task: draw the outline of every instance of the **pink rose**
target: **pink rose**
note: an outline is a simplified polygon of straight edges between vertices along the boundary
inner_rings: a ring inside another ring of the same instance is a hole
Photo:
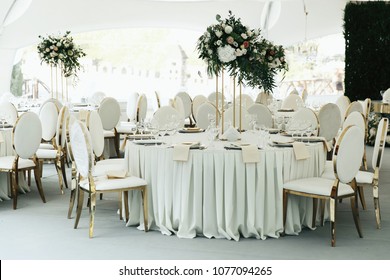
[[[234,40],[235,39],[231,36],[230,36],[226,39],[228,44],[233,44]]]

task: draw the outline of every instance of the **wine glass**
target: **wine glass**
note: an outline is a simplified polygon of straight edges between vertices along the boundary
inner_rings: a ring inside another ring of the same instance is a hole
[[[208,129],[208,138],[210,143],[209,147],[214,147],[214,141],[218,133],[218,129],[214,126],[212,126],[210,125]]]

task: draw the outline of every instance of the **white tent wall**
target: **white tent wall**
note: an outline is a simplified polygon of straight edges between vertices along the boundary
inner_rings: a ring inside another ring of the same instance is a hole
[[[10,71],[9,62],[15,54],[15,50],[38,42],[38,35],[45,35],[69,30],[75,33],[104,29],[142,27],[156,27],[177,28],[204,31],[206,27],[215,22],[216,13],[225,18],[230,10],[246,24],[252,28],[260,28],[262,10],[266,2],[265,0],[220,0],[206,1],[128,0],[33,0],[30,6],[22,16],[11,24],[0,28],[0,54],[1,72],[5,71],[9,73],[1,73],[0,86],[0,94],[9,90],[9,81]],[[276,44],[288,45],[305,39],[305,17],[303,3],[305,3],[308,13],[307,38],[314,38],[326,35],[342,32],[342,18],[346,0],[282,0],[280,16],[276,23],[268,32],[268,38]],[[0,4],[0,16],[4,17],[12,0],[2,0]]]

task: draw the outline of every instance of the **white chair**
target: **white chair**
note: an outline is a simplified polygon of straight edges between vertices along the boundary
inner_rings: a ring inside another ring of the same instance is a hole
[[[220,115],[219,110],[217,114],[217,110],[214,104],[210,102],[205,102],[199,106],[196,116],[196,126],[202,129],[206,129],[208,128],[210,124],[210,120],[209,115],[215,120],[216,120],[218,123],[220,119]]]
[[[317,135],[318,133],[319,122],[318,118],[316,114],[312,109],[308,108],[300,108],[299,110],[292,115],[290,122],[292,124],[300,124],[303,126],[297,126],[297,128],[301,127],[302,128],[308,127],[310,124],[310,126],[314,133],[314,135]]]
[[[319,126],[319,130],[318,135],[325,138],[327,142],[333,142],[339,131],[341,120],[341,115],[339,107],[336,104],[332,103],[328,103],[324,105],[323,105],[320,110],[318,114]]]
[[[46,202],[40,179],[39,163],[36,154],[42,138],[42,127],[38,115],[32,112],[26,112],[19,117],[15,123],[12,133],[12,142],[14,149],[14,155],[0,157],[0,172],[6,172],[10,174],[11,178],[11,191],[13,199],[13,209],[17,209],[18,181],[18,172],[34,170],[34,175],[37,187],[41,198],[44,203]]]
[[[240,98],[241,100],[241,106],[242,106],[247,109],[252,105],[255,103],[251,96],[247,94],[241,94],[241,97],[239,96],[236,97],[235,101],[236,105],[238,104],[239,106],[240,102]]]
[[[363,114],[363,109],[362,104],[358,101],[353,101],[353,102],[349,104],[345,113],[345,118],[351,113],[355,111],[359,112]]]
[[[41,149],[54,149],[53,145],[54,143],[54,138],[56,133],[57,127],[58,116],[59,110],[57,106],[56,106],[54,102],[48,101],[42,105],[39,112],[39,116],[42,126],[42,142],[43,142],[40,146]]]
[[[98,92],[94,92],[90,97],[89,95],[88,102],[91,104],[95,105],[99,105],[101,102],[106,96],[107,95],[103,92],[99,91]]]
[[[196,123],[196,118],[197,112],[201,104],[208,102],[207,97],[206,97],[202,95],[198,95],[193,98],[191,108],[192,117],[195,121]]]
[[[56,128],[56,132],[54,144],[54,149],[50,149],[40,148],[35,152],[39,160],[41,171],[43,168],[43,161],[54,161],[57,173],[60,189],[61,193],[64,194],[63,187],[64,183],[66,188],[68,188],[65,165],[65,155],[66,157],[65,148],[65,141],[66,137],[65,132],[63,129],[66,119],[68,110],[66,106],[63,106],[60,111],[60,113],[57,119]]]
[[[106,97],[101,101],[100,106],[98,110],[103,126],[104,132],[104,138],[108,140],[114,140],[115,149],[117,157],[121,156],[120,155],[119,148],[119,135],[117,132],[116,127],[120,119],[121,112],[119,104],[117,100],[111,97]]]
[[[272,102],[273,98],[273,97],[271,93],[267,93],[263,91],[258,94],[255,100],[255,103],[259,103],[264,105],[267,106]]]
[[[155,92],[156,101],[157,105],[157,109],[161,107],[161,103],[159,94],[156,90]]]
[[[128,95],[128,97],[126,107],[126,113],[128,121],[129,122],[135,121],[136,117],[137,107],[137,103],[139,96],[139,94],[135,92]]]
[[[333,154],[333,162],[335,179],[330,179],[319,177],[306,178],[290,181],[284,184],[283,189],[283,222],[286,223],[288,196],[289,194],[311,198],[313,199],[313,212],[312,223],[314,228],[316,217],[316,210],[318,199],[322,200],[322,211],[324,208],[324,202],[328,201],[330,205],[331,241],[332,248],[336,245],[336,213],[338,200],[350,197],[352,212],[356,228],[360,237],[362,237],[358,212],[357,195],[357,187],[355,177],[359,169],[364,149],[364,134],[360,129],[355,126],[350,126],[343,130],[343,131],[336,144]]]
[[[136,122],[141,122],[145,120],[146,119],[147,111],[148,107],[147,98],[145,94],[141,94],[138,98],[137,102],[136,113]]]
[[[268,108],[266,105],[255,103],[248,108],[248,113],[251,115],[255,115],[256,117],[256,124],[261,126],[263,125],[268,128],[272,128],[273,126],[273,118],[272,113]]]
[[[281,109],[292,109],[296,111],[299,107],[304,107],[304,104],[302,98],[297,94],[290,94],[284,99],[283,100],[281,105]]]
[[[41,104],[40,109],[41,110],[44,106],[46,103],[51,102],[55,104],[57,108],[57,111],[59,111],[62,107],[63,106],[62,102],[55,98],[49,98],[47,99]]]
[[[128,191],[133,191],[137,190],[141,192],[142,202],[143,206],[144,224],[145,232],[148,231],[147,187],[147,182],[141,178],[130,176],[118,179],[109,179],[106,177],[94,177],[92,172],[93,168],[93,156],[91,140],[90,136],[85,124],[78,121],[73,123],[70,132],[70,139],[72,147],[73,156],[75,161],[76,167],[80,177],[78,191],[77,215],[76,216],[74,228],[76,229],[78,226],[83,206],[84,196],[84,192],[88,193],[90,197],[90,211],[89,234],[89,238],[93,237],[95,215],[96,209],[96,196],[101,193],[115,192],[119,193],[123,193],[123,198],[120,204],[121,208],[123,201],[126,215],[126,223],[129,218],[128,195]]]
[[[178,127],[183,127],[184,125],[184,120],[181,114],[174,108],[170,106],[163,106],[157,110],[154,114],[152,119],[152,123],[154,123],[161,129],[168,126],[169,124],[173,122],[177,122],[178,123]]]
[[[361,102],[361,104],[363,108],[363,113],[362,111],[364,118],[365,116],[366,122],[367,122],[371,108],[371,103],[372,103],[370,98],[366,98],[365,100]]]
[[[172,107],[176,109],[179,113],[180,114],[180,118],[185,120],[185,110],[184,103],[181,97],[176,95],[172,102]]]
[[[10,102],[8,101],[4,101],[0,103],[0,117],[4,117],[8,124],[14,125],[18,117],[18,112],[14,105]]]
[[[343,95],[339,97],[338,97],[335,103],[339,108],[340,109],[341,117],[341,126],[343,123],[345,118],[345,114],[350,103],[351,103],[349,98],[347,96]]]
[[[241,130],[247,130],[250,128],[249,125],[250,122],[248,110],[246,109],[242,106],[241,109],[241,119],[240,116],[240,107],[236,105],[234,111],[234,106],[230,107],[225,111],[224,116],[224,121],[225,123],[229,123],[234,127],[238,128],[238,130],[241,126]]]
[[[188,93],[186,92],[180,92],[176,94],[176,96],[180,97],[183,103],[184,113],[184,119],[189,119],[190,123],[191,126],[193,122],[192,118],[191,120],[192,104],[192,99]]]

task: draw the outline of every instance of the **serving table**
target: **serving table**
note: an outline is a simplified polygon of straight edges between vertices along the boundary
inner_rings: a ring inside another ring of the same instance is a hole
[[[144,178],[148,183],[149,229],[158,230],[167,235],[174,234],[183,238],[192,238],[199,235],[211,238],[224,238],[237,240],[241,237],[251,237],[262,239],[269,237],[277,238],[283,230],[282,213],[282,196],[283,182],[299,178],[320,175],[323,171],[326,159],[326,151],[322,143],[311,144],[307,146],[311,158],[296,161],[293,148],[266,147],[258,151],[261,160],[256,163],[244,163],[241,150],[227,150],[223,147],[230,144],[224,140],[210,144],[207,133],[178,133],[173,136],[165,137],[161,140],[168,144],[156,145],[146,145],[130,142],[126,145],[125,156],[126,168],[130,174]],[[290,196],[286,229],[286,234],[298,234],[304,226],[311,226],[312,200]],[[143,229],[140,193],[129,194],[130,216],[127,226],[140,225],[138,229]],[[174,161],[172,144],[199,140],[201,149],[190,150],[188,161]],[[241,133],[241,143],[257,144],[259,137],[249,132]]]

